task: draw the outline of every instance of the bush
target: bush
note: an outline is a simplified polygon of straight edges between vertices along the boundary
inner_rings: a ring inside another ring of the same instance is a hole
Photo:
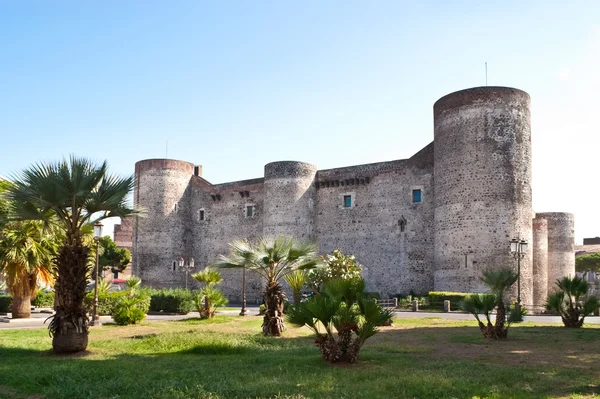
[[[49,292],[43,291],[45,290],[39,289],[36,296],[31,302],[32,306],[39,307],[52,307],[54,306],[54,302],[55,294],[53,291]]]
[[[428,293],[428,299],[429,303],[432,307],[439,308],[443,308],[443,304],[446,299],[450,301],[451,310],[456,310],[460,309],[460,303],[471,294],[467,293],[455,292],[437,292],[433,291]]]
[[[381,294],[378,292],[365,292],[364,295],[366,299],[370,299],[381,300]]]
[[[147,292],[140,291],[131,296],[127,295],[120,298],[115,307],[113,317],[114,320],[117,324],[122,325],[136,324],[144,319],[150,307],[150,297]]]
[[[11,312],[12,304],[12,298],[10,295],[4,294],[0,294],[0,313],[7,313]]]
[[[191,312],[195,307],[195,293],[182,289],[162,289],[158,290],[154,290],[150,291],[151,296],[150,305],[150,311],[157,312],[184,314]]]
[[[120,299],[127,295],[127,293],[122,291],[120,292],[98,292],[98,315],[114,315],[115,308],[118,303]],[[86,296],[84,300],[84,305],[87,312],[91,314],[93,312],[94,298],[94,291],[86,292]]]
[[[259,307],[259,315],[264,315],[266,312],[266,305],[262,304]]]

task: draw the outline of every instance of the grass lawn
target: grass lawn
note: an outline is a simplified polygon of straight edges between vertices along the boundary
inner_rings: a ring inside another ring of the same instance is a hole
[[[508,340],[497,342],[483,340],[475,323],[451,321],[437,318],[397,320],[394,327],[387,327],[364,345],[359,364],[342,366],[325,364],[306,329],[288,328],[285,338],[265,338],[259,335],[261,319],[257,317],[223,317],[208,321],[195,320],[147,323],[130,327],[104,326],[91,331],[89,351],[80,356],[56,357],[50,353],[51,341],[45,329],[0,331],[0,399],[40,398],[350,398],[591,398],[600,392],[600,329],[591,327],[578,330],[568,330],[557,325],[536,326],[529,324],[511,328]]]

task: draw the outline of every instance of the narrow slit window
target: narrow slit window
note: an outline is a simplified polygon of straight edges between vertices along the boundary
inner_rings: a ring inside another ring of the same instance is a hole
[[[253,217],[254,211],[253,207],[251,204],[250,206],[246,206],[246,217],[250,218]]]
[[[414,189],[416,190],[412,190],[412,199],[413,203],[420,203],[422,200],[422,193],[420,189]]]
[[[205,211],[203,210],[199,210],[198,213],[198,221],[202,221],[205,220]]]
[[[173,261],[172,264],[172,271],[176,271],[177,267],[177,261]]]
[[[344,195],[343,200],[343,206],[346,208],[350,208],[352,205],[352,196],[350,195]]]
[[[178,205],[176,202],[174,205],[173,211],[174,209],[174,212],[177,212],[178,210]]]

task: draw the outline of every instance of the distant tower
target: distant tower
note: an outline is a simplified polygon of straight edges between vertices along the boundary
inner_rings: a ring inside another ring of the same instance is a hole
[[[479,281],[483,271],[504,268],[516,269],[516,260],[510,255],[509,242],[514,236],[532,242],[531,146],[530,125],[530,99],[528,94],[520,90],[503,87],[479,87],[460,91],[444,96],[434,104],[434,178],[435,200],[434,224],[435,228],[434,289],[442,291],[481,292],[487,288]],[[521,263],[521,282],[523,304],[532,304],[532,265],[530,252]],[[470,261],[464,262],[470,252],[474,255]]]
[[[143,208],[145,216],[136,217],[134,222],[133,241],[133,274],[140,277],[144,283],[155,287],[179,285],[183,285],[184,278],[183,273],[178,270],[173,262],[180,257],[184,257],[187,262],[192,252],[191,231],[185,226],[190,217],[189,196],[187,192],[189,182],[194,172],[194,165],[187,162],[165,159],[150,159],[137,162],[135,166],[135,178],[134,199],[137,205]]]
[[[277,236],[282,235],[293,236],[299,240],[313,240],[316,189],[313,183],[317,170],[316,166],[307,163],[290,161],[268,163],[265,167],[263,234],[267,236]]]
[[[548,293],[548,221],[538,215],[533,220],[533,238],[531,247],[533,258],[533,304],[536,305],[536,311],[541,311],[546,301]]]
[[[537,213],[536,218],[547,220],[548,252],[547,258],[548,268],[548,273],[547,280],[548,288],[547,293],[550,294],[557,290],[556,283],[557,280],[568,276],[573,277],[575,273],[574,226],[574,214],[568,213],[550,212],[552,213]]]

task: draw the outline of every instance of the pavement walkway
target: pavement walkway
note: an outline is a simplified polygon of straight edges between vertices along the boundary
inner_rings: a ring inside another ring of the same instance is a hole
[[[396,311],[394,316],[401,319],[430,318],[439,318],[453,320],[473,320],[473,316],[469,314],[457,312],[446,313],[436,312],[427,312],[421,311],[417,312],[405,311]],[[0,329],[29,329],[46,327],[48,325],[43,323],[50,314],[32,313],[32,318],[26,319],[10,320],[10,322],[3,322],[0,319]],[[185,315],[158,315],[154,314],[148,315],[145,320],[149,322],[162,321],[173,321],[199,317],[197,312],[192,312]],[[524,322],[543,323],[562,323],[560,317],[556,316],[542,315],[524,316]],[[218,315],[235,316],[239,315],[240,309],[231,310],[216,311]],[[591,316],[586,318],[585,324],[600,324],[600,316]],[[251,306],[247,308],[249,316],[258,316],[258,307]],[[110,316],[100,316],[100,322],[105,323],[114,322]]]

